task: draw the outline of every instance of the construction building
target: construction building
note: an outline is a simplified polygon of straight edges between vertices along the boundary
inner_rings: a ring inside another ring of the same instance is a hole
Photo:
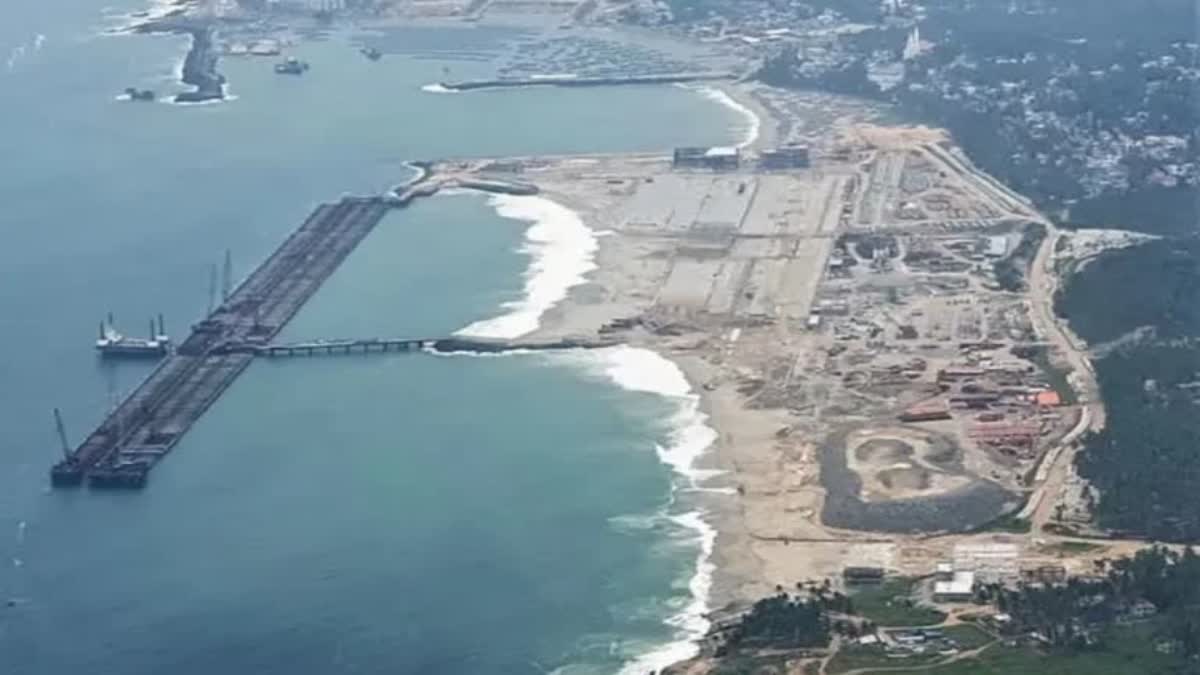
[[[975,582],[975,575],[973,571],[954,571],[948,579],[938,578],[934,583],[933,597],[936,602],[966,602],[971,600],[973,594]]]
[[[883,582],[885,576],[885,572],[883,568],[878,567],[848,566],[843,569],[843,579],[847,585],[864,584],[876,584]]]
[[[768,170],[780,170],[808,168],[810,164],[810,156],[808,147],[801,145],[787,145],[772,150],[764,151],[760,156],[759,163],[761,169]]]
[[[906,409],[899,417],[900,421],[908,423],[946,420],[951,419],[951,414],[945,402],[940,400],[925,401],[914,405]]]
[[[675,148],[673,155],[673,168],[680,169],[736,170],[740,165],[740,150],[735,147],[719,147],[693,147]]]

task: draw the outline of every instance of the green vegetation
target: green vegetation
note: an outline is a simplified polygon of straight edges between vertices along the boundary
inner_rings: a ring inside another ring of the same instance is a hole
[[[1070,320],[1073,329],[1090,344],[1109,341],[1142,326],[1152,326],[1161,339],[1200,335],[1200,238],[1154,240],[1134,248],[1107,252],[1073,276],[1058,298],[1057,311]]]
[[[868,78],[868,69],[865,59],[855,59],[842,64],[836,68],[812,74],[803,68],[804,61],[798,47],[789,46],[766,58],[755,77],[769,85],[783,88],[806,89],[818,89],[839,94],[875,98],[880,96],[879,86]]]
[[[896,578],[887,580],[880,585],[863,587],[851,592],[850,597],[855,614],[863,617],[880,626],[926,626],[938,624],[945,620],[945,614],[938,610],[920,605],[912,598],[918,580],[910,578]]]
[[[1107,424],[1102,432],[1084,437],[1086,449],[1075,458],[1079,472],[1101,491],[1095,512],[1099,525],[1111,530],[1168,541],[1190,541],[1200,538],[1200,455],[1197,450],[1200,429],[1200,346],[1195,339],[1200,336],[1200,238],[1165,239],[1105,254],[1075,275],[1059,296],[1056,309],[1084,339],[1094,343],[1112,340],[1144,325],[1153,328],[1153,336],[1142,343],[1129,345],[1095,362],[1102,397],[1106,404]]]
[[[1094,648],[1084,651],[1048,650],[1026,645],[1012,647],[999,644],[992,645],[976,656],[914,672],[928,673],[932,675],[1161,675],[1188,673],[1187,666],[1179,657],[1158,652],[1154,647],[1153,630],[1146,626],[1133,626],[1113,629],[1102,635]]]
[[[836,594],[827,597],[820,589],[814,597],[793,597],[783,593],[760,600],[741,619],[739,623],[723,635],[723,642],[717,651],[718,656],[735,655],[751,650],[764,648],[779,649],[799,649],[825,647],[830,642],[831,632],[827,610],[833,608],[848,609],[848,604],[844,595]]]
[[[1190,346],[1149,346],[1110,355],[1096,364],[1108,418],[1103,431],[1085,437],[1086,450],[1076,457],[1077,470],[1100,491],[1101,497],[1095,511],[1100,525],[1111,530],[1169,541],[1195,541],[1200,535],[1200,454],[1196,451],[1200,433],[1200,411],[1195,400],[1200,391],[1191,386],[1200,379],[1200,349]]]
[[[923,654],[910,653],[903,656],[889,656],[883,645],[863,645],[853,644],[841,648],[830,662],[826,671],[833,674],[868,668],[891,668],[895,667],[912,668],[926,665],[931,666],[953,657],[953,654],[942,654],[938,645],[930,643],[928,652]],[[995,638],[974,626],[965,624],[939,628],[947,639],[955,643],[957,652],[972,650],[992,642]]]
[[[882,646],[874,645],[867,646],[859,645],[851,645],[839,649],[837,653],[827,666],[827,672],[834,675],[860,669],[901,667],[910,668],[926,665],[933,665],[947,657],[934,653],[908,655],[903,658],[889,657]]]
[[[914,672],[1007,674],[1072,673],[1089,674],[1196,673],[1200,662],[1200,556],[1187,547],[1180,553],[1157,547],[1099,566],[1107,574],[1072,578],[1061,584],[986,585],[977,587],[975,601],[1010,616],[1006,623],[996,625],[1000,640],[991,631],[970,623],[920,629],[944,620],[944,615],[915,607],[910,599],[917,580],[901,578],[845,596],[817,586],[802,599],[782,593],[760,602],[723,636],[726,642],[715,651],[731,673],[773,673],[774,662],[755,663],[758,656],[780,656],[779,650],[818,650],[827,646],[834,631],[848,638],[829,664],[828,672],[901,668]],[[899,626],[887,632],[886,641],[902,641],[901,631],[917,639],[922,648],[888,648],[885,644],[863,645],[853,640],[861,634],[880,634],[871,621]],[[1064,550],[1093,550],[1093,543],[1063,543]]]
[[[1186,187],[1165,188],[1161,187],[1150,187],[1117,194],[1105,194],[1094,198],[1081,200],[1070,208],[1066,224],[1084,227],[1115,227],[1159,234],[1174,234],[1185,235],[1194,233],[1200,220],[1200,196],[1195,189]]]
[[[1186,64],[1192,57],[1184,44],[1194,38],[1195,8],[1191,0],[1153,0],[1107,3],[1101,12],[1095,0],[1056,0],[1023,4],[1034,11],[1009,11],[1010,3],[930,0],[920,31],[939,47],[920,58],[925,73],[896,91],[895,98],[908,113],[949,129],[974,162],[1047,210],[1079,200],[1071,212],[1071,221],[1086,223],[1092,218],[1158,232],[1171,223],[1177,232],[1187,227],[1186,215],[1197,207],[1175,209],[1158,201],[1181,206],[1197,193],[1194,187],[1179,188],[1177,197],[1153,185],[1158,164],[1138,151],[1120,157],[1126,180],[1101,183],[1090,181],[1087,146],[1102,132],[1138,138],[1164,134],[1189,140],[1188,155],[1195,157],[1196,112],[1190,79],[1166,68],[1143,68],[1152,55],[1168,55]],[[989,88],[1006,81],[1023,83],[1026,99],[1019,101],[999,96],[965,101],[940,93],[945,85],[957,94],[966,86]],[[1029,124],[1026,114],[1033,113],[1056,117],[1055,125]]]
[[[1026,277],[1030,266],[1036,255],[1038,249],[1047,234],[1046,228],[1042,225],[1037,223],[1029,223],[1024,227],[1020,242],[1008,256],[994,263],[993,270],[999,286],[1006,291],[1015,292],[1024,290],[1026,286]]]
[[[1105,548],[1102,544],[1088,542],[1074,541],[1061,541],[1048,545],[1042,549],[1048,552],[1060,552],[1065,555],[1076,555],[1094,552],[1099,550]]]
[[[1030,361],[1040,370],[1053,390],[1059,394],[1060,398],[1065,405],[1075,405],[1078,401],[1077,394],[1067,378],[1068,371],[1064,368],[1057,367],[1050,361],[1048,349],[1044,346],[1022,346],[1011,349],[1014,356]]]
[[[709,675],[788,675],[788,657],[784,655],[748,655],[738,654],[721,660],[715,669],[711,670]]]
[[[966,624],[951,625],[942,629],[946,637],[957,642],[961,650],[968,651],[985,645],[995,640],[993,636],[974,625]]]
[[[977,588],[977,600],[993,603],[997,609],[1010,615],[1012,620],[1007,630],[1014,635],[1036,634],[1049,646],[1077,651],[1087,651],[1104,642],[1104,635],[1116,626],[1154,617],[1157,627],[1156,638],[1170,643],[1180,655],[1191,658],[1200,657],[1200,558],[1188,547],[1182,555],[1161,547],[1139,551],[1133,558],[1122,558],[1111,562],[1106,576],[1085,579],[1071,578],[1065,584],[1052,586],[1032,585],[1010,588],[994,585]]]

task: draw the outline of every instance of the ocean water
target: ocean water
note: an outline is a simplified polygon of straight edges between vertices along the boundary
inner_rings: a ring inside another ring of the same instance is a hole
[[[646,670],[687,652],[679,640],[698,630],[705,575],[696,568],[712,538],[674,490],[710,437],[684,381],[671,365],[634,350],[486,358],[416,355],[285,360],[255,363],[156,470],[143,494],[49,492],[45,472],[59,448],[49,411],[60,406],[75,442],[146,372],[146,366],[100,364],[87,346],[98,320],[109,310],[130,334],[159,311],[177,336],[208,304],[208,268],[230,250],[239,276],[261,260],[320,201],[379,191],[408,175],[402,162],[414,158],[650,149],[740,141],[747,129],[738,113],[685,88],[535,89],[439,95],[421,89],[446,75],[486,74],[487,61],[453,59],[454,52],[487,51],[508,38],[479,28],[440,34],[413,56],[398,48],[376,64],[363,59],[344,35],[295,47],[314,67],[303,79],[274,76],[270,60],[225,60],[233,101],[203,107],[117,101],[126,85],[171,93],[186,39],[100,35],[120,13],[138,8],[77,0],[15,1],[0,7],[0,85],[6,90],[0,113],[0,523],[0,673],[113,673],[604,673]],[[510,334],[526,330],[586,272],[592,237],[552,204],[460,194],[431,199],[390,215],[286,329],[285,339],[374,335],[440,335],[463,329]]]

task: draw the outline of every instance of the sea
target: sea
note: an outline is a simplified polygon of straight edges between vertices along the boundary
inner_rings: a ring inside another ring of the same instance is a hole
[[[313,67],[302,78],[275,75],[272,59],[222,59],[230,100],[209,105],[172,105],[186,37],[109,34],[144,6],[107,0],[13,0],[0,4],[0,422],[0,672],[6,675],[251,673],[530,674],[646,673],[689,654],[703,629],[714,533],[685,493],[697,481],[693,463],[715,437],[680,370],[651,352],[622,347],[592,352],[488,357],[411,354],[255,362],[156,469],[143,492],[50,491],[46,472],[62,450],[51,411],[61,408],[68,443],[78,443],[149,370],[146,364],[100,362],[90,345],[106,313],[123,332],[139,336],[160,312],[171,335],[181,337],[212,303],[211,269],[229,254],[235,280],[248,274],[319,203],[350,194],[375,194],[408,177],[408,159],[648,150],[746,141],[753,123],[713,92],[670,86],[435,93],[434,81],[489,74],[488,52],[515,36],[500,28],[396,29],[377,63],[361,56],[353,29],[289,48]],[[597,236],[572,212],[545,199],[457,193],[429,199],[388,215],[285,330],[284,339],[525,333],[592,270]],[[125,87],[153,88],[157,102],[121,101]]]

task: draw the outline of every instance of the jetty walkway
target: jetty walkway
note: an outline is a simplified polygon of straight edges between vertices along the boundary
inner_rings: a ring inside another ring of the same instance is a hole
[[[740,78],[737,74],[726,72],[696,72],[684,73],[599,77],[549,76],[517,78],[504,78],[438,83],[443,89],[451,91],[466,91],[482,89],[513,88],[536,86],[579,87],[590,87],[628,85],[647,85],[702,82],[707,81],[734,80]]]

